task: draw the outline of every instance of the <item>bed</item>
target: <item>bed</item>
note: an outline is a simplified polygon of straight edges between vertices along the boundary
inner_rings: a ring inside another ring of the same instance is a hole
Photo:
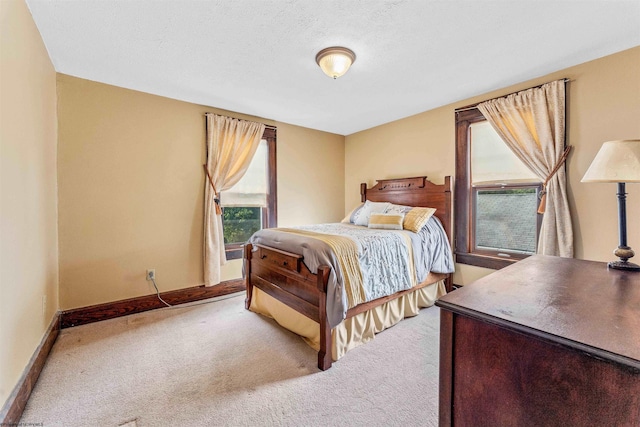
[[[452,235],[451,220],[451,179],[447,176],[442,185],[433,184],[425,177],[380,180],[370,189],[363,183],[360,188],[362,202],[369,204],[391,203],[395,205],[435,209],[429,223],[436,222],[444,239],[441,258],[450,263],[450,269],[440,268],[443,272],[427,271],[422,274],[421,280],[414,280],[410,288],[384,295],[346,308],[338,306],[345,301],[337,301],[346,293],[335,284],[340,282],[340,268],[335,268],[336,262],[321,262],[326,259],[321,255],[316,255],[304,237],[289,233],[295,230],[262,230],[254,235],[245,246],[243,268],[246,285],[246,309],[274,318],[279,324],[303,337],[310,345],[318,350],[318,368],[325,371],[347,351],[373,338],[375,334],[395,324],[404,318],[416,315],[420,308],[433,305],[436,299],[452,289],[451,274],[453,267],[450,244]]]

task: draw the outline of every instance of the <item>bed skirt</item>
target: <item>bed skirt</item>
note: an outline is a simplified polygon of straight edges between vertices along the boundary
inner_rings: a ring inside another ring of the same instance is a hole
[[[348,351],[373,339],[376,334],[396,324],[403,319],[417,315],[421,308],[432,306],[439,297],[446,294],[444,279],[416,290],[396,299],[387,302],[370,310],[344,320],[332,330],[332,361],[337,361]],[[320,331],[319,324],[284,304],[257,288],[253,288],[250,310],[271,318],[285,328],[299,335],[313,348],[317,351],[319,350]]]

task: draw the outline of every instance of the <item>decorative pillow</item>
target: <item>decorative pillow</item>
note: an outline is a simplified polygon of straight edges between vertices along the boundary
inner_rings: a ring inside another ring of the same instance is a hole
[[[405,215],[403,223],[403,228],[418,233],[424,226],[432,215],[435,213],[436,209],[434,208],[430,208],[414,207]]]
[[[390,204],[389,208],[384,213],[402,214],[403,216],[411,210],[413,208],[410,206],[400,205],[394,204]]]
[[[368,227],[373,229],[403,230],[403,224],[404,214],[375,213],[371,213],[369,220]]]
[[[355,214],[364,206],[364,204],[360,204],[354,208],[349,214],[342,219],[341,223],[353,223],[353,219]]]
[[[355,225],[368,226],[369,218],[372,213],[384,213],[391,203],[386,202],[371,202],[367,200],[360,210],[354,214],[353,222]]]

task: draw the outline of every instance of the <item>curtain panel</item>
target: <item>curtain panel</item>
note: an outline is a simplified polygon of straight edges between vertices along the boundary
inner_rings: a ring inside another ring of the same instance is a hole
[[[257,149],[265,128],[265,124],[210,114],[206,114],[206,137],[205,192],[204,215],[204,286],[211,286],[221,283],[221,267],[226,261],[221,210],[219,204],[220,192],[228,189],[238,182],[245,173]]]
[[[573,257],[573,232],[566,187],[566,178],[564,162],[571,147],[565,147],[565,80],[558,80],[544,85],[481,103],[477,107],[505,142],[522,162],[543,181],[543,196],[539,213],[543,213],[537,252],[540,254],[567,257]]]

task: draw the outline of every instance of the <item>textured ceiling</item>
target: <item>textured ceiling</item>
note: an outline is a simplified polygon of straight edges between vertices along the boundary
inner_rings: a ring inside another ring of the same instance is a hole
[[[384,1],[238,0],[101,0],[27,0],[57,72],[136,90],[345,135],[523,81],[625,49],[640,45],[640,0],[565,1],[515,0]],[[348,74],[336,80],[328,79],[315,64],[315,54],[322,48],[339,44],[354,49],[357,59]]]

